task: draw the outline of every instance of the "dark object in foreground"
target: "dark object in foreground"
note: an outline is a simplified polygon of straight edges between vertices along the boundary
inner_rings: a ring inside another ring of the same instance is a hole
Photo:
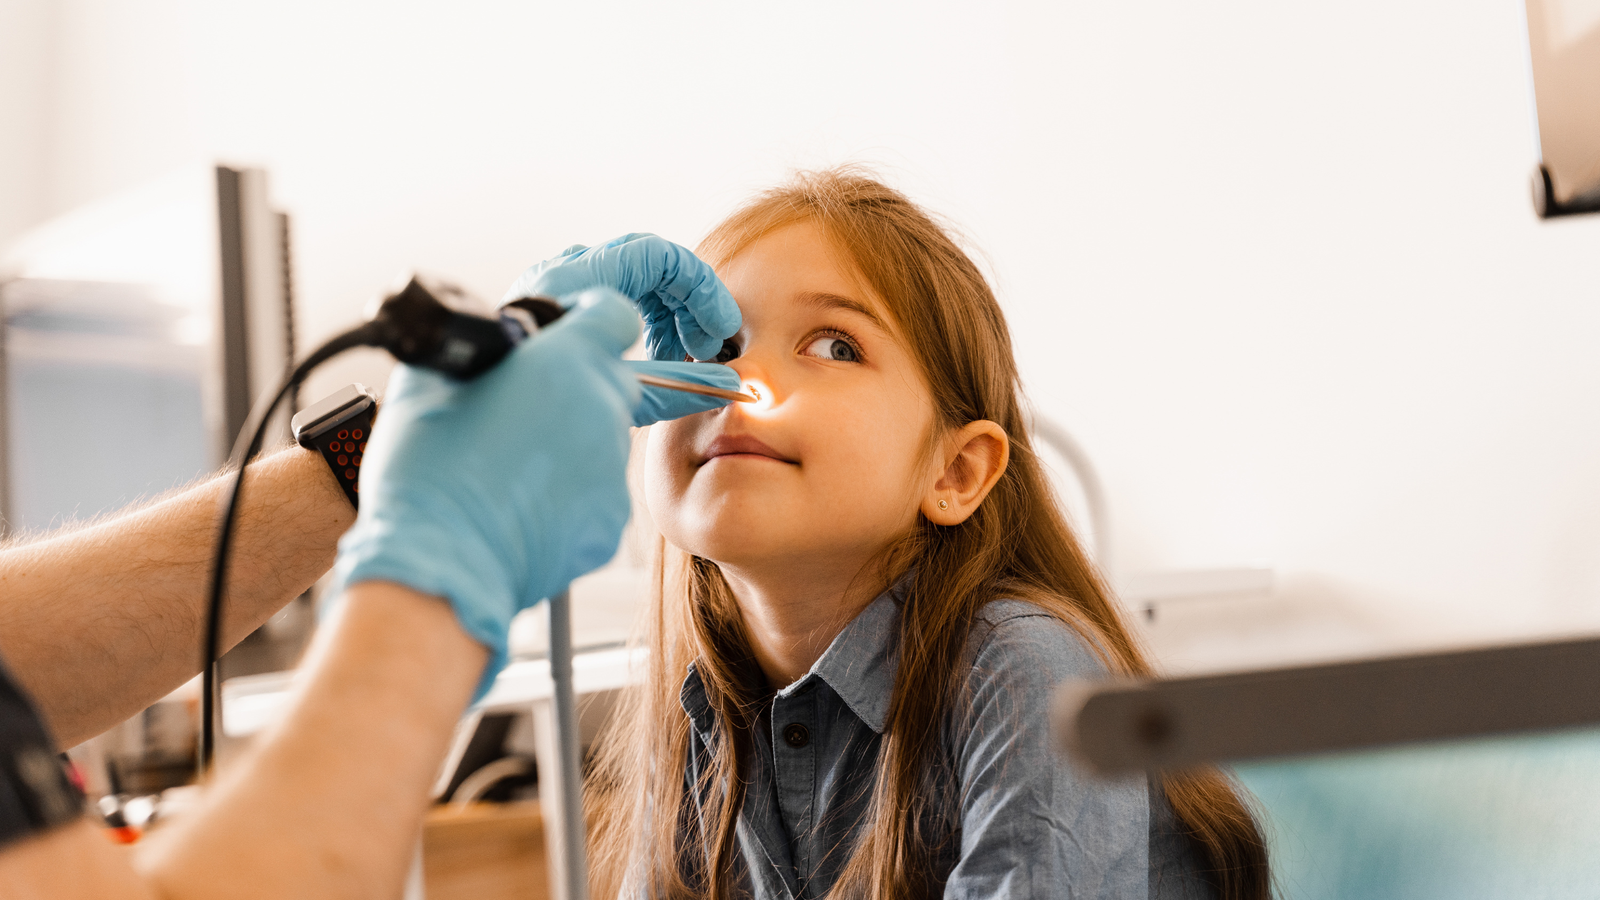
[[[1600,638],[1581,639],[1232,674],[1119,683],[1071,683],[1060,688],[1054,702],[1054,725],[1059,743],[1102,774],[1181,769],[1192,765],[1310,754],[1485,735],[1558,729],[1600,723]]]

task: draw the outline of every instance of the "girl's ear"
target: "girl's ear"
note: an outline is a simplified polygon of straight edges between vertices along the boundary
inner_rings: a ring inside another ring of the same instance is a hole
[[[950,526],[964,522],[980,505],[1005,471],[1009,457],[1009,439],[1003,428],[993,421],[977,420],[953,432],[945,443],[943,459],[944,467],[920,505],[921,513],[934,524]]]

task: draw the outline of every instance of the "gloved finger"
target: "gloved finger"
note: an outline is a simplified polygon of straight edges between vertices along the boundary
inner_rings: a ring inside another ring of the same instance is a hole
[[[642,385],[642,397],[634,412],[633,422],[636,427],[642,427],[659,422],[720,408],[731,402],[720,398],[696,394],[648,385]],[[712,363],[692,363],[653,360],[649,361],[630,361],[625,364],[635,372],[715,387],[727,390],[739,390],[742,382],[738,373],[730,367]]]
[[[736,333],[743,319],[734,300],[710,266],[684,247],[651,234],[634,233],[620,237],[591,250],[594,268],[615,273],[618,288],[638,301],[648,326],[647,349],[653,359],[677,361],[689,355],[701,360],[717,355],[724,339]]]
[[[585,338],[605,352],[619,357],[641,334],[641,321],[632,303],[616,290],[604,286],[582,291],[573,297],[573,304],[570,311],[541,333],[564,333]]]
[[[742,314],[731,293],[709,265],[691,255],[691,259],[700,266],[702,278],[685,299],[685,304],[694,314],[695,320],[711,339],[720,342],[736,334],[742,324]]]
[[[705,332],[696,321],[686,316],[676,316],[675,323],[677,333],[682,346],[686,349],[687,354],[698,360],[708,360],[716,357],[722,348],[724,341]],[[661,359],[667,358],[653,355]]]
[[[742,320],[736,302],[710,266],[683,247],[651,234],[631,233],[574,254],[541,263],[524,273],[506,294],[505,302],[522,297],[540,295],[562,298],[585,288],[602,285],[615,288],[634,300],[650,325],[650,351],[656,359],[683,359],[684,347],[704,359],[715,355],[722,341],[737,332]],[[670,314],[675,322],[667,326],[663,312]]]
[[[609,277],[611,285],[636,300],[650,298],[675,310],[684,307],[686,297],[708,276],[715,280],[715,275],[708,266],[685,247],[650,233],[630,233],[588,249],[584,262],[597,273]]]
[[[687,349],[698,358],[714,357],[722,341],[736,333],[742,321],[737,303],[710,266],[686,248],[653,235],[629,235],[628,240],[602,248],[601,254],[617,254],[622,259],[622,268],[638,275],[645,282],[636,286],[654,293],[673,311],[679,335]],[[641,293],[624,290],[632,296],[639,297]]]
[[[672,310],[660,303],[640,310],[644,320],[646,339],[646,350],[651,360],[670,361],[686,361],[689,355],[677,333],[676,321]]]
[[[589,246],[579,243],[570,246],[557,254],[557,259],[573,256],[587,250]]]

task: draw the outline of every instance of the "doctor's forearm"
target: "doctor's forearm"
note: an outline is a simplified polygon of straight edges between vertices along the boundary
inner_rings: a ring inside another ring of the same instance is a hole
[[[416,846],[431,784],[456,724],[488,660],[485,649],[461,630],[448,603],[390,583],[368,582],[351,588],[343,611],[320,632],[306,665],[305,677],[284,720],[259,738],[259,743],[212,787],[201,807],[141,844],[138,865],[160,896],[173,900],[218,897],[318,900],[397,897]]]
[[[17,679],[32,695],[63,746],[71,746],[108,728],[171,691],[198,672],[205,604],[218,518],[218,500],[228,481],[217,478],[137,511],[88,527],[6,550],[0,557],[0,652]],[[249,466],[243,513],[230,566],[228,602],[223,622],[223,646],[231,647],[309,586],[333,564],[337,540],[353,520],[353,512],[323,461],[312,452],[293,446]]]
[[[198,807],[153,832],[128,855],[85,820],[0,850],[0,897],[18,900],[199,900],[219,897],[265,900],[391,900],[399,895],[429,800],[429,788],[455,725],[484,668],[487,651],[460,629],[448,604],[388,583],[366,583],[351,589],[345,609],[319,636],[306,667],[305,679],[283,721],[256,740],[258,744],[208,788]]]

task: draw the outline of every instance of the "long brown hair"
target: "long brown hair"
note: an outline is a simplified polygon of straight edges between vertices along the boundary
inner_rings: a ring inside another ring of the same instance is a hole
[[[836,244],[890,309],[933,397],[936,435],[983,418],[998,423],[1010,437],[1010,464],[982,505],[962,524],[943,528],[925,520],[894,546],[875,575],[885,581],[905,574],[896,687],[886,720],[870,813],[832,896],[895,900],[937,893],[931,872],[934,850],[958,823],[932,784],[951,777],[938,738],[943,723],[960,714],[963,657],[977,612],[991,600],[1010,597],[1033,602],[1083,634],[1114,673],[1140,675],[1151,672],[1096,569],[1069,528],[1029,436],[1009,333],[999,305],[980,271],[935,220],[901,194],[858,169],[799,174],[791,183],[761,194],[713,230],[698,252],[715,265],[731,259],[763,235],[794,222],[813,222]],[[600,897],[643,886],[651,896],[728,898],[738,853],[735,828],[743,800],[743,780],[762,683],[735,599],[714,563],[676,551],[660,558],[659,589],[644,626],[649,669],[601,738],[590,782],[594,887]],[[1163,776],[1162,786],[1181,823],[1209,860],[1207,875],[1227,900],[1269,896],[1265,845],[1239,789],[1219,770],[1207,768]],[[692,661],[715,712],[717,735],[699,785],[700,815],[686,812],[684,775],[691,725],[679,702],[679,685]]]

